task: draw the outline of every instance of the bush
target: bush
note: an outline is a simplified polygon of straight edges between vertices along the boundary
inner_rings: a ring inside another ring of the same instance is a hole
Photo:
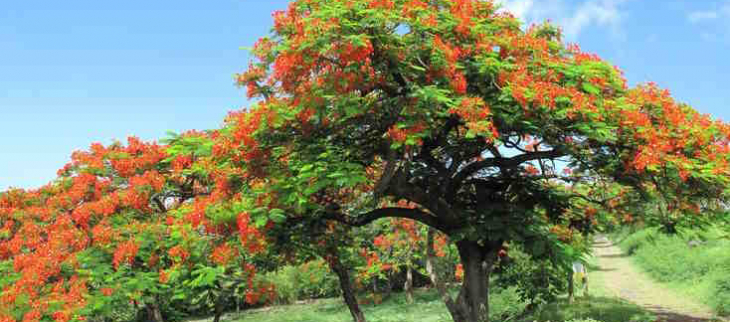
[[[568,274],[565,270],[555,265],[548,259],[536,259],[526,253],[516,246],[513,246],[509,252],[509,260],[499,267],[496,285],[506,288],[513,286],[517,286],[516,291],[519,295],[522,301],[529,302],[532,307],[547,303],[554,302],[560,294],[564,294],[567,290],[568,283],[567,278]]]
[[[527,305],[527,303],[521,299],[520,295],[516,287],[509,287],[504,289],[495,287],[490,290],[489,301],[490,299],[490,321],[502,321],[511,320],[515,317],[521,315],[524,311]]]
[[[326,263],[322,260],[314,260],[298,266],[285,266],[274,272],[264,274],[262,278],[266,281],[274,284],[277,295],[276,302],[279,304],[290,304],[300,300],[333,297],[339,296],[340,292],[339,282],[337,278],[329,269]]]
[[[714,308],[718,314],[725,316],[730,315],[730,275],[726,274],[725,280],[719,281],[716,285],[714,293]]]

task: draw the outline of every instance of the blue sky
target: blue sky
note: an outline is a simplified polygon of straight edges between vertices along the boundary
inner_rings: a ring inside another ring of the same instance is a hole
[[[239,47],[250,46],[271,28],[271,11],[287,7],[285,0],[157,0],[98,1],[94,0],[25,0],[4,2],[0,9],[0,189],[15,187],[30,188],[39,186],[53,179],[56,171],[67,162],[72,151],[86,148],[93,142],[107,143],[133,135],[149,140],[162,138],[167,130],[205,129],[218,127],[227,112],[246,106],[245,93],[233,85],[233,74],[247,67],[248,55]],[[730,0],[715,1],[585,0],[502,0],[505,6],[528,21],[550,20],[564,27],[570,41],[579,43],[584,50],[594,52],[623,69],[631,84],[652,80],[669,89],[677,97],[700,111],[730,121],[730,88],[727,77],[730,72]]]

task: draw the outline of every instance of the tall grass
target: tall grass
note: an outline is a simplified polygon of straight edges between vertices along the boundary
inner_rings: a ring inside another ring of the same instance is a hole
[[[686,230],[677,235],[666,235],[654,229],[648,228],[633,233],[627,230],[618,233],[613,236],[615,240],[619,241],[619,246],[633,257],[636,263],[651,276],[658,281],[662,282],[688,296],[696,299],[712,307],[718,314],[726,316],[730,315],[730,241],[726,238],[728,233],[718,228],[712,228],[704,231],[696,230]]]

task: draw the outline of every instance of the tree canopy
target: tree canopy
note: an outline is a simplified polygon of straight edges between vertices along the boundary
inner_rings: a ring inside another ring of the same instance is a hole
[[[645,221],[670,226],[710,222],[727,201],[730,126],[673,99],[668,91],[650,83],[630,88],[617,68],[573,44],[564,44],[560,29],[546,23],[522,29],[520,21],[488,0],[295,0],[286,10],[274,13],[274,30],[251,48],[255,58],[236,80],[256,102],[249,108],[231,113],[220,130],[172,136],[164,147],[131,140],[127,147],[93,145],[90,152],[78,152],[53,184],[32,192],[11,190],[0,195],[0,260],[12,260],[14,277],[4,280],[0,321],[12,321],[20,313],[29,321],[51,314],[58,321],[71,320],[86,305],[82,295],[89,290],[89,277],[64,271],[64,264],[75,268],[78,254],[95,245],[112,258],[113,271],[126,264],[163,279],[165,269],[185,275],[182,263],[194,244],[185,236],[198,235],[215,256],[194,262],[226,264],[232,258],[253,261],[285,234],[307,234],[307,229],[286,230],[294,224],[335,232],[340,227],[363,226],[385,217],[412,219],[442,232],[458,247],[464,283],[457,298],[441,294],[455,321],[486,321],[488,314],[489,273],[504,242],[518,242],[535,254],[554,250],[568,257],[575,253],[569,242],[598,217]],[[137,231],[157,232],[176,241],[140,245]],[[164,263],[149,263],[154,254],[165,251]],[[636,207],[641,203],[653,205],[650,212]],[[249,281],[250,294],[262,293]]]

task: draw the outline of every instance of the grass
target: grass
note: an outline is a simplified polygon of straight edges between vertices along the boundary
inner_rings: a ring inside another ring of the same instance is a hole
[[[653,278],[669,288],[688,297],[693,298],[713,308],[717,314],[728,316],[730,312],[730,250],[730,240],[721,237],[728,234],[717,228],[713,228],[705,231],[685,231],[681,235],[673,236],[662,234],[653,229],[646,229],[631,233],[627,231],[620,232],[614,236],[623,250],[632,255],[633,261]],[[691,247],[687,244],[691,240],[702,241],[702,244]]]
[[[378,322],[414,321],[427,322],[446,321],[450,318],[444,306],[433,292],[418,291],[416,295],[416,303],[412,305],[407,305],[403,296],[397,295],[378,305],[362,305],[365,314],[369,321]],[[340,298],[315,301],[305,305],[293,305],[274,307],[269,310],[243,314],[233,321],[282,322],[341,322],[352,321],[350,314]]]
[[[639,322],[655,321],[654,317],[635,305],[606,297],[580,298],[573,304],[568,304],[564,298],[558,302],[544,307],[539,311],[518,321],[514,318],[525,306],[519,302],[514,291],[509,289],[494,292],[491,296],[491,311],[492,321],[538,322],[581,321],[624,322],[634,321]],[[410,321],[425,322],[450,322],[451,319],[444,305],[433,290],[424,290],[416,291],[416,303],[409,305],[402,294],[397,294],[379,305],[366,305],[362,307],[369,322],[406,322]],[[352,318],[340,299],[326,299],[307,304],[280,306],[252,312],[243,313],[228,321],[245,322],[249,321],[270,322],[350,322]]]
[[[641,322],[656,321],[656,317],[639,306],[614,298],[609,290],[604,287],[608,281],[604,278],[604,273],[596,269],[598,261],[594,258],[590,258],[588,262],[590,286],[590,297],[578,297],[574,303],[569,304],[566,299],[561,299],[557,302],[546,306],[525,320],[525,322],[532,321],[590,321],[615,322],[631,322],[629,321]]]
[[[656,321],[656,317],[638,306],[617,299],[600,296],[593,296],[589,298],[578,298],[573,304],[568,304],[566,300],[562,298],[558,303],[549,304],[540,311],[524,321],[569,321],[573,320],[578,321],[582,320],[587,321],[593,320],[605,322],[643,322]]]

